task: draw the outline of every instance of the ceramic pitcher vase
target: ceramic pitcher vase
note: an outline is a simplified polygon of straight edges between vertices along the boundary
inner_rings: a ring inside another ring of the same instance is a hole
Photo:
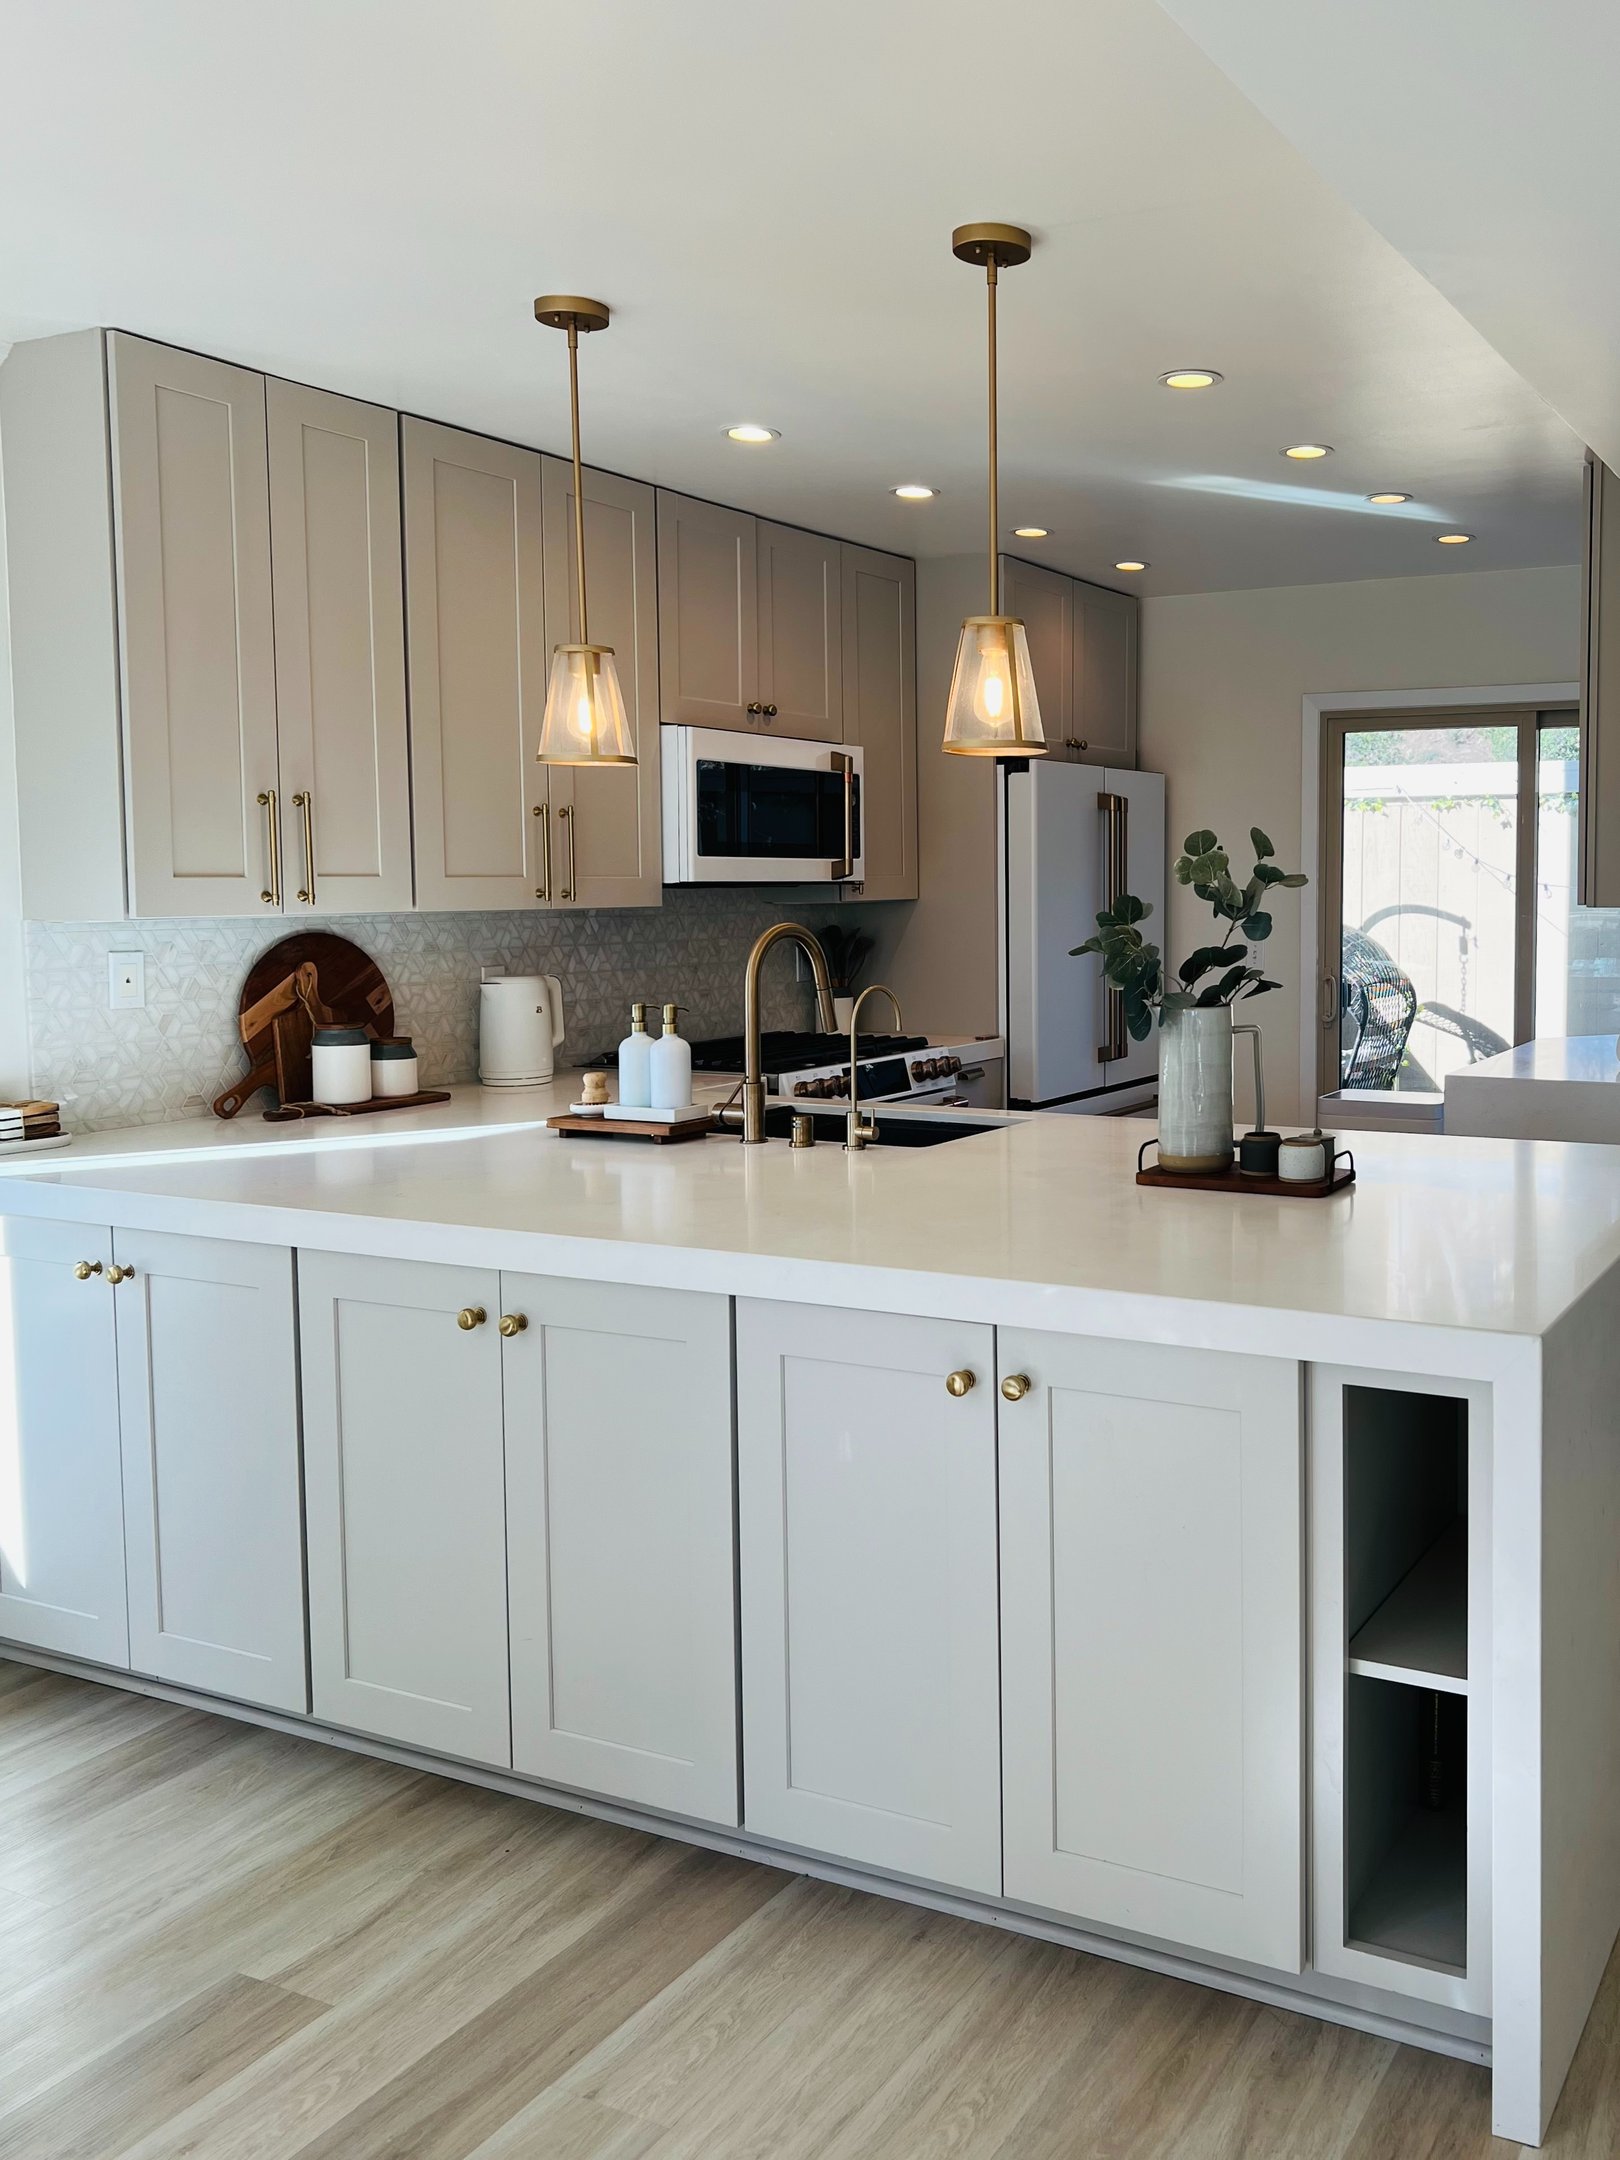
[[[1229,1169],[1233,1158],[1233,1023],[1229,1005],[1165,1011],[1159,1029],[1159,1163],[1164,1169],[1186,1173],[1214,1173]]]

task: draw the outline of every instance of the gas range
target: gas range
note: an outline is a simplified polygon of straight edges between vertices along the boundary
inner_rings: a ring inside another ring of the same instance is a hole
[[[858,1041],[858,1099],[863,1102],[902,1099],[927,1100],[952,1095],[964,1068],[964,1053],[971,1058],[975,1044],[933,1045],[922,1035],[862,1033]],[[762,1068],[769,1093],[779,1098],[848,1101],[851,1086],[847,1035],[821,1032],[775,1030],[764,1033],[761,1045]],[[745,1047],[742,1035],[699,1040],[691,1044],[694,1074],[739,1075],[744,1069]],[[615,1064],[616,1053],[592,1062]]]

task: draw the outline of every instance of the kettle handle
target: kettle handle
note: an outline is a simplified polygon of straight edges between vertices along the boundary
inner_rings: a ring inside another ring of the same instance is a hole
[[[552,1041],[554,1047],[563,1041],[565,1033],[563,1012],[562,988],[559,977],[548,975],[542,978],[550,989],[552,1013]]]

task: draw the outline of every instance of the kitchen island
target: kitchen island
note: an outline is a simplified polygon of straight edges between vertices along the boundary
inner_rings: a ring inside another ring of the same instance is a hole
[[[56,1662],[948,1908],[1492,2062],[1499,2134],[1540,2141],[1620,1919],[1620,1450],[1612,1407],[1620,1346],[1620,1150],[1388,1135],[1358,1139],[1358,1184],[1331,1202],[1138,1189],[1135,1122],[1035,1116],[927,1150],[695,1141],[667,1149],[514,1130],[400,1145],[375,1130],[318,1146],[42,1167],[1,1183],[17,1434],[8,1523],[0,1521],[0,1641]]]

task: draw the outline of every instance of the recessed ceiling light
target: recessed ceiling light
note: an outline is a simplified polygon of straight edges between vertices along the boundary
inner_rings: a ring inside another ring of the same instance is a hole
[[[1179,368],[1165,372],[1158,379],[1163,386],[1175,390],[1200,390],[1219,384],[1225,379],[1217,371],[1201,368]]]
[[[725,432],[732,441],[748,444],[763,444],[777,439],[780,432],[757,423],[738,423],[727,428]]]
[[[1435,535],[1438,544],[1445,545],[1456,545],[1469,544],[1475,536],[1462,532],[1449,532]]]
[[[1307,461],[1318,460],[1332,454],[1332,446],[1314,443],[1304,443],[1285,448],[1282,453],[1286,457],[1299,461]]]
[[[1146,561],[1126,559],[1116,562],[1113,567],[1120,572],[1132,573],[1144,571],[1150,566]]]
[[[1031,539],[1037,539],[1049,537],[1049,529],[1032,525],[1019,527],[1014,529],[1015,537]]]
[[[933,499],[938,491],[923,483],[906,483],[895,486],[892,491],[897,498],[907,501],[923,501]]]
[[[1409,503],[1413,498],[1409,493],[1389,490],[1370,493],[1366,499],[1372,504],[1382,506],[1391,506]]]

